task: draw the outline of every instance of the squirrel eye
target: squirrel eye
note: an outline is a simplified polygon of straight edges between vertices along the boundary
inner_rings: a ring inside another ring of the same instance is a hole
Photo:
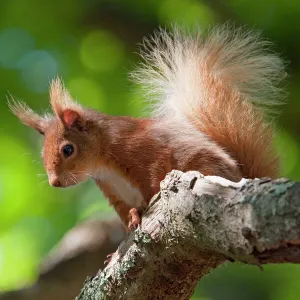
[[[66,145],[63,147],[63,153],[65,157],[67,157],[71,156],[74,151],[74,149],[73,145],[68,145],[70,144]]]

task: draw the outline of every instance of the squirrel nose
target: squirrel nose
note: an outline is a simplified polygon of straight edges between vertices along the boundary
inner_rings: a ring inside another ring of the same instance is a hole
[[[61,187],[61,184],[58,178],[53,178],[55,179],[50,179],[50,185],[54,187]]]

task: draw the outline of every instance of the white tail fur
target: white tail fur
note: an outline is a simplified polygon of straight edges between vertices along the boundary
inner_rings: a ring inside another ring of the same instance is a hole
[[[268,41],[260,39],[260,33],[242,28],[236,28],[227,24],[205,32],[186,32],[174,26],[171,33],[161,29],[149,39],[145,39],[140,53],[145,62],[136,71],[131,74],[135,81],[141,84],[150,99],[151,110],[156,118],[167,115],[185,116],[206,103],[210,98],[210,92],[207,88],[207,76],[201,72],[204,66],[209,70],[210,76],[225,82],[233,89],[242,95],[242,99],[261,105],[268,108],[282,103],[282,90],[277,87],[285,76],[284,65],[281,59],[275,54],[270,51],[272,44]]]
[[[244,176],[250,177],[277,176],[277,158],[273,151],[272,140],[273,135],[272,128],[263,118],[262,108],[269,110],[282,102],[282,90],[278,87],[285,76],[284,65],[281,59],[270,50],[271,43],[260,38],[260,34],[243,28],[236,29],[228,24],[206,32],[186,33],[174,26],[172,33],[161,30],[152,37],[144,41],[141,55],[144,61],[138,70],[132,74],[133,79],[140,83],[146,92],[154,117],[159,118],[166,117],[187,120],[229,152],[240,164]]]

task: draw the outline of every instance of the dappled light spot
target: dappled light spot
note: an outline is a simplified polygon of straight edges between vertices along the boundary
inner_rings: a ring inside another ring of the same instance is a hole
[[[76,77],[71,79],[67,82],[67,86],[73,98],[79,102],[83,104],[92,108],[101,109],[99,110],[104,110],[106,101],[105,92],[99,83],[91,79],[83,77]]]
[[[9,28],[0,32],[0,63],[3,67],[7,68],[11,68],[13,69],[18,67],[18,63],[22,56],[34,48],[34,40],[32,36],[26,30],[17,28]]]
[[[35,43],[33,37],[26,30],[18,28],[9,28],[0,32],[0,63],[3,67],[8,68],[14,69],[18,67],[18,63],[23,56],[25,54],[29,51],[33,49]]]
[[[34,282],[37,276],[36,271],[37,266],[32,263],[37,264],[36,258],[37,256],[37,245],[34,237],[27,229],[21,228],[15,228],[8,231],[0,236],[0,274],[5,274],[5,276],[1,276],[0,285],[0,289],[3,290],[15,288],[21,288]],[[12,268],[10,264],[12,261],[17,268]]]
[[[22,57],[18,65],[19,66],[22,79],[25,83],[28,88],[36,92],[41,93],[48,91],[50,79],[57,75],[57,63],[55,59],[52,54],[47,51],[43,50],[36,50],[30,52]]]
[[[0,144],[7,147],[0,147],[0,182],[1,190],[0,213],[0,228],[7,228],[17,220],[24,211],[30,211],[31,209],[30,202],[35,199],[35,188],[38,184],[38,178],[34,175],[36,172],[35,165],[32,163],[33,157],[29,152],[31,151],[18,140],[15,140],[12,136],[0,135]]]
[[[88,33],[85,37],[82,42],[80,49],[80,57],[82,62],[84,66],[92,70],[105,72],[114,69],[118,67],[124,57],[124,52],[123,45],[117,38],[117,37],[108,32],[99,30]]]

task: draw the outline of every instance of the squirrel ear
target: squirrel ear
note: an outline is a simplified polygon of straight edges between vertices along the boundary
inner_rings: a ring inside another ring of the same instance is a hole
[[[40,116],[36,113],[24,103],[20,102],[17,101],[12,98],[10,99],[8,103],[9,108],[14,115],[24,124],[36,130],[41,134],[44,135],[46,129],[48,125],[48,122],[47,117],[44,117]]]
[[[78,121],[79,121],[80,117],[83,113],[83,108],[71,98],[70,94],[64,86],[62,82],[59,78],[55,78],[57,79],[52,80],[50,88],[50,101],[52,108],[54,112],[62,121],[66,126],[70,127]]]
[[[74,126],[79,123],[81,118],[78,112],[75,111],[70,109],[67,109],[63,111],[61,116],[60,117],[63,123],[69,128],[73,127]]]

